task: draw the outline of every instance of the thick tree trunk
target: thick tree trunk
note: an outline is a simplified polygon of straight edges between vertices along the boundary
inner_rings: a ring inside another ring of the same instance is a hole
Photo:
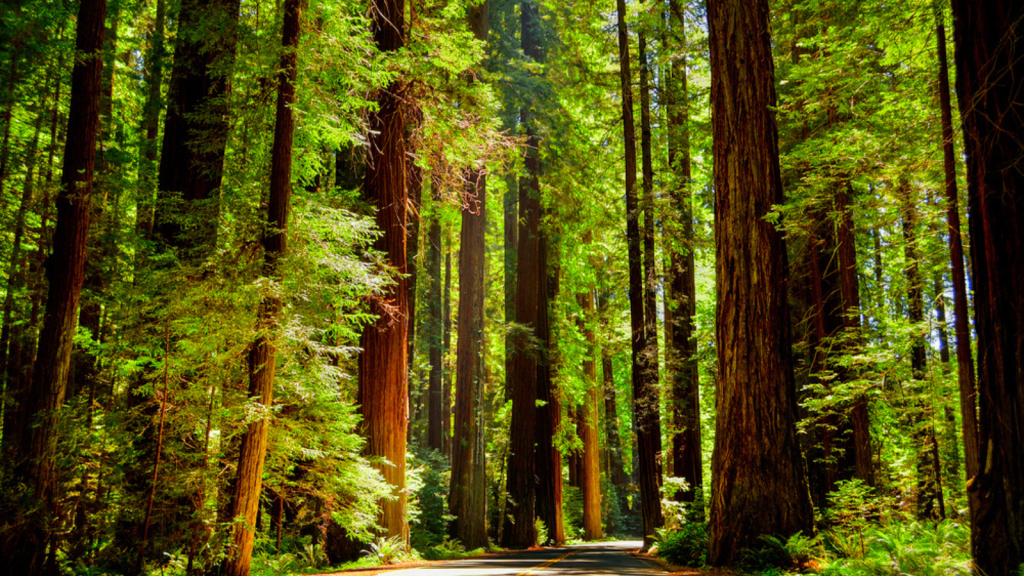
[[[179,31],[170,82],[159,170],[155,226],[160,239],[180,251],[180,256],[187,261],[204,257],[216,246],[219,211],[218,192],[221,184],[229,126],[229,116],[225,100],[230,80],[222,71],[232,69],[235,55],[240,0],[183,0],[178,19]],[[198,38],[187,32],[207,25],[220,31],[212,40]]]
[[[536,474],[538,481],[536,500],[536,516],[545,524],[550,542],[557,545],[565,544],[562,508],[562,462],[561,453],[555,445],[554,439],[561,422],[561,405],[553,378],[552,353],[554,343],[551,339],[550,314],[550,302],[557,292],[557,267],[549,267],[549,239],[546,231],[541,231],[539,243],[539,255],[538,314],[536,337],[539,348],[537,352],[537,391]]]
[[[283,8],[282,56],[280,66],[275,128],[271,159],[270,190],[265,234],[263,239],[264,257],[263,275],[273,279],[280,279],[279,261],[287,251],[288,212],[290,208],[293,136],[295,125],[292,108],[295,101],[295,88],[298,68],[297,55],[300,33],[302,0],[285,0]],[[225,564],[225,573],[229,576],[248,576],[255,536],[252,526],[256,526],[270,423],[270,419],[265,417],[250,423],[242,437],[233,498],[232,518],[238,521],[233,527],[231,545]],[[282,301],[275,295],[266,295],[260,305],[257,327],[257,337],[250,347],[248,359],[249,393],[269,413],[272,408],[273,387],[276,367],[276,343],[279,319],[282,311]]]
[[[487,546],[486,511],[486,500],[477,498],[477,490],[486,489],[485,478],[486,470],[481,443],[483,439],[479,416],[483,408],[479,403],[484,383],[482,379],[485,284],[486,183],[483,169],[477,168],[469,172],[466,196],[462,210],[462,226],[460,238],[459,269],[460,274],[457,352],[457,369],[454,432],[451,456],[451,483],[449,495],[449,509],[455,518],[452,528],[453,535],[469,550]],[[470,22],[478,39],[486,38],[487,5],[485,1],[470,9]]]
[[[1011,0],[953,1],[957,72],[957,91],[964,130],[971,240],[971,259],[978,355],[979,441],[978,472],[969,483],[969,490],[974,492],[976,505],[972,512],[972,554],[979,570],[992,575],[1013,573],[1024,560],[1024,433],[1024,355],[1019,344],[1024,336],[1024,227],[1020,225],[1024,207],[1024,173],[1020,172],[1021,143],[1024,121],[1019,113],[1020,95],[1024,90],[1024,46],[1018,40],[1024,15],[1024,4]]]
[[[89,229],[99,118],[104,27],[107,0],[85,0],[80,4],[76,27],[76,49],[79,54],[89,55],[76,60],[71,77],[71,99],[60,191],[56,200],[57,218],[53,246],[46,270],[49,286],[45,312],[31,387],[27,394],[24,424],[33,423],[23,432],[22,461],[18,466],[17,476],[34,490],[34,497],[39,507],[28,514],[24,527],[5,568],[11,573],[31,576],[42,573],[47,545],[55,546],[53,521],[60,516],[57,469],[57,435],[60,425],[59,420],[66,389],[79,300],[85,274],[86,241]]]
[[[508,468],[506,509],[502,532],[502,545],[508,547],[529,547],[536,543],[535,519],[536,491],[535,479],[536,461],[534,446],[537,422],[537,359],[531,343],[532,335],[516,331],[513,340],[513,353],[508,388],[509,398],[513,401]],[[516,290],[515,317],[522,330],[536,330],[538,319],[538,292],[542,271],[539,266],[540,187],[539,182],[539,140],[533,127],[533,116],[527,107],[522,107],[520,116],[527,138],[524,160],[527,175],[520,181],[518,205],[519,217],[516,254]],[[534,61],[540,60],[540,21],[538,5],[531,0],[524,0],[521,6],[521,45],[525,56]]]
[[[659,404],[656,383],[650,381],[651,373],[647,366],[649,360],[644,309],[644,285],[641,267],[641,242],[636,187],[636,150],[628,34],[625,19],[625,1],[617,0],[618,38],[625,152],[625,161],[627,236],[629,266],[629,295],[632,335],[632,376],[639,462],[639,478],[645,547],[652,543],[656,528],[662,525],[657,462],[658,441],[660,437]]]
[[[583,517],[584,539],[589,541],[602,539],[603,535],[602,527],[601,504],[599,428],[599,405],[601,397],[601,387],[597,379],[596,360],[597,348],[594,327],[594,289],[577,295],[583,312],[583,332],[587,342],[587,352],[583,364],[583,372],[586,379],[587,388],[583,403],[578,409],[579,430],[584,449],[581,457],[582,469],[579,480],[583,498]]]
[[[660,422],[660,393],[658,347],[657,291],[658,287],[657,261],[655,255],[655,228],[653,167],[651,137],[649,68],[645,34],[641,31],[639,35],[639,46],[638,55],[640,67],[640,87],[642,180],[644,225],[643,234],[644,298],[645,368],[646,402],[654,402],[658,416],[650,420],[645,432],[650,434],[655,455],[656,478],[659,489],[657,500],[658,513],[655,521],[660,527],[660,487],[663,480],[663,447]]]
[[[397,79],[377,93],[378,110],[370,115],[369,159],[365,185],[368,198],[377,206],[377,224],[383,234],[375,244],[399,275],[385,294],[372,302],[371,311],[379,317],[376,323],[365,330],[361,339],[362,354],[359,359],[359,389],[357,401],[363,418],[362,427],[367,443],[364,449],[368,456],[385,458],[390,464],[378,466],[384,478],[393,488],[395,499],[381,501],[382,510],[378,523],[388,537],[398,536],[408,546],[409,538],[405,484],[406,438],[408,413],[407,382],[407,325],[405,321],[408,311],[406,271],[406,146],[401,83]],[[405,16],[405,0],[374,0],[372,6],[374,41],[383,53],[398,51],[404,46]]]
[[[936,30],[939,77],[939,90],[942,128],[946,208],[951,266],[951,276],[954,295],[954,319],[961,419],[967,481],[974,478],[980,471],[976,386],[970,337],[970,320],[965,278],[964,254],[960,220],[958,191],[956,179],[956,166],[945,30],[941,11],[936,2],[937,22]],[[976,492],[968,492],[972,510],[977,509]]]
[[[666,342],[666,361],[671,380],[672,429],[672,475],[687,480],[690,489],[676,493],[675,500],[682,502],[695,502],[702,493],[703,479],[700,415],[699,381],[694,334],[694,317],[696,313],[696,301],[693,226],[692,215],[688,93],[686,64],[683,58],[673,58],[666,79],[669,120],[669,162],[674,175],[671,198],[676,220],[670,219],[668,228],[675,235],[670,257],[669,288],[672,321],[671,342]],[[676,46],[685,46],[685,26],[683,8],[677,0],[669,2],[671,33]],[[698,505],[691,510],[691,517],[698,522],[704,521],[704,506]]]
[[[713,486],[710,513],[711,540],[707,559],[711,565],[733,564],[740,550],[753,544],[757,536],[768,533],[785,537],[798,532],[813,534],[813,512],[809,496],[804,462],[796,435],[797,404],[791,357],[791,333],[787,297],[787,258],[782,234],[763,217],[783,200],[774,109],[776,103],[767,0],[709,0],[708,7],[712,78],[712,101],[716,203],[715,226],[718,307],[716,317],[719,378],[715,445],[712,461]]]

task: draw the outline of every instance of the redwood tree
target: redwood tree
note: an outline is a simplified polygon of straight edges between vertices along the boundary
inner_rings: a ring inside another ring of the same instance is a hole
[[[693,250],[694,238],[692,215],[689,116],[686,63],[683,57],[673,57],[666,77],[668,110],[668,144],[669,163],[674,176],[671,191],[673,218],[668,219],[668,229],[674,232],[667,282],[667,296],[671,303],[671,341],[666,343],[666,362],[671,383],[670,393],[672,410],[672,476],[684,478],[690,487],[676,494],[676,500],[683,502],[695,502],[703,484],[703,469],[699,404],[699,380],[694,333],[694,319],[696,312],[696,293]],[[678,0],[671,0],[669,4],[670,33],[675,45],[685,47],[685,25],[683,8]],[[702,503],[690,511],[695,520],[703,521],[704,508]]]
[[[459,269],[460,273],[455,407],[451,456],[451,482],[449,496],[449,509],[455,518],[452,529],[453,534],[468,550],[487,546],[486,511],[486,469],[483,430],[480,416],[483,387],[483,341],[485,297],[486,213],[486,182],[483,169],[478,167],[469,171],[462,213],[462,226],[460,238]],[[487,41],[487,0],[469,9],[469,23],[477,40]]]
[[[787,257],[782,234],[764,217],[783,200],[775,114],[776,98],[767,0],[708,0],[712,84],[711,88],[714,161],[717,311],[716,315],[719,385],[717,393],[718,412],[712,467],[709,562],[713,565],[734,564],[741,549],[751,546],[762,533],[784,536],[813,533],[813,516],[804,463],[796,433],[797,407],[791,356],[791,332],[787,296]]]
[[[975,374],[973,364],[965,274],[964,253],[961,232],[951,103],[945,29],[941,11],[936,1],[935,5],[937,22],[936,30],[938,63],[938,81],[942,131],[942,141],[946,208],[951,266],[951,276],[954,295],[954,325],[956,342],[959,394],[964,446],[966,477],[969,481],[979,473],[979,448]],[[976,492],[969,492],[968,497],[974,499]]]
[[[269,278],[281,278],[279,264],[287,249],[287,225],[291,194],[292,149],[295,124],[292,108],[295,98],[295,86],[297,78],[297,50],[300,36],[301,0],[287,0],[284,4],[281,67],[279,77],[274,138],[271,155],[270,190],[265,234],[262,241],[264,252],[263,274]],[[242,437],[230,517],[237,520],[232,532],[231,549],[225,562],[225,571],[228,576],[248,576],[255,535],[252,527],[256,526],[270,423],[270,418],[264,417],[250,423]],[[260,305],[257,324],[257,337],[250,347],[248,357],[249,397],[265,408],[265,413],[271,413],[276,361],[277,324],[282,311],[282,301],[274,293],[265,295]]]
[[[625,152],[625,189],[627,227],[626,231],[629,263],[629,294],[631,325],[631,340],[632,380],[634,399],[634,421],[637,432],[637,447],[639,459],[639,481],[645,546],[651,545],[656,530],[662,523],[656,456],[660,441],[659,406],[656,380],[651,382],[652,373],[647,364],[649,360],[645,319],[644,285],[641,267],[641,244],[636,186],[636,150],[630,65],[628,32],[625,21],[625,0],[617,0],[618,38]]]
[[[376,222],[382,234],[374,244],[397,272],[395,282],[380,296],[371,302],[371,310],[379,319],[364,330],[361,339],[362,353],[359,358],[359,387],[357,399],[363,419],[362,428],[367,440],[365,451],[368,456],[385,458],[389,463],[378,465],[384,478],[393,487],[395,499],[382,501],[379,525],[388,537],[398,536],[408,545],[409,534],[406,510],[405,471],[408,409],[407,366],[407,330],[408,298],[406,274],[407,212],[405,122],[403,115],[402,82],[396,79],[376,93],[378,109],[370,115],[369,159],[365,183],[366,196],[377,208]],[[403,48],[405,37],[405,0],[373,0],[371,7],[373,37],[378,49],[384,53],[395,52]]]
[[[1024,561],[1024,436],[1024,353],[1019,345],[1024,335],[1024,227],[1020,224],[1024,210],[1024,172],[1020,171],[1024,120],[1020,113],[1020,96],[1024,91],[1024,45],[1019,40],[1024,18],[1024,4],[1014,0],[952,0],[955,28],[958,99],[964,131],[967,166],[969,229],[978,354],[979,446],[979,472],[967,485],[974,494],[972,516],[972,554],[979,569],[990,575],[1014,573]]]
[[[57,463],[57,445],[60,413],[66,390],[80,297],[85,275],[86,247],[90,221],[101,93],[102,51],[107,0],[84,0],[80,3],[76,27],[76,52],[84,56],[76,58],[71,77],[71,97],[60,190],[56,199],[57,219],[53,239],[53,251],[46,264],[46,273],[49,284],[45,310],[31,386],[25,396],[25,416],[21,455],[25,460],[18,465],[17,474],[32,490],[37,508],[26,516],[26,525],[15,542],[9,542],[7,568],[10,572],[31,576],[43,573],[47,545],[57,546],[52,537],[59,510]]]
[[[531,345],[532,336],[518,331],[513,338],[513,356],[509,375],[508,394],[513,403],[508,465],[506,513],[502,530],[502,545],[509,547],[527,547],[536,544],[536,533],[534,525],[536,497],[534,444],[535,440],[537,387],[537,359]],[[523,331],[536,328],[538,317],[538,288],[541,271],[538,265],[539,249],[540,198],[539,175],[539,139],[533,126],[535,120],[528,107],[524,106],[519,113],[527,138],[524,160],[527,175],[520,181],[518,202],[519,220],[517,235],[515,320]],[[539,7],[533,0],[524,0],[521,6],[521,44],[524,56],[535,61],[540,61]]]
[[[180,255],[186,259],[204,256],[216,246],[219,205],[217,194],[221,185],[229,126],[229,118],[224,100],[228,90],[228,79],[221,70],[234,61],[240,0],[183,0],[178,17],[178,36],[171,75],[158,178],[157,203],[154,226],[161,240],[182,251]],[[200,37],[197,33],[203,22],[217,22],[218,33],[211,38]]]

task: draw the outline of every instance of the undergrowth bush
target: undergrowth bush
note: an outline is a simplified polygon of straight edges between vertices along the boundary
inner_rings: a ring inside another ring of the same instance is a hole
[[[705,564],[707,551],[709,543],[709,535],[707,523],[684,523],[673,529],[660,529],[657,534],[657,554],[661,557],[673,564],[687,566],[700,567]]]

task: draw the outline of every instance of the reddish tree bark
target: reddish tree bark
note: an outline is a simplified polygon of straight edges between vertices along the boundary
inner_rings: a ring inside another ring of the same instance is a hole
[[[938,63],[939,94],[942,128],[946,209],[949,239],[949,252],[951,263],[951,276],[954,295],[954,316],[960,407],[967,479],[974,478],[979,472],[979,447],[976,387],[970,336],[970,320],[966,287],[964,257],[959,208],[952,116],[945,29],[941,11],[935,3],[937,22],[936,30]],[[976,499],[976,493],[968,492],[970,500]],[[972,502],[971,509],[977,508],[977,502]]]
[[[456,391],[451,459],[452,464],[449,508],[455,519],[451,530],[468,550],[487,546],[486,505],[486,468],[483,429],[481,418],[484,381],[483,358],[483,343],[485,300],[486,212],[486,180],[482,167],[469,170],[462,214],[459,265],[460,270]],[[477,40],[486,41],[487,29],[488,1],[484,0],[469,9],[469,24]]]
[[[583,404],[578,408],[579,430],[584,449],[580,458],[582,462],[582,470],[579,481],[583,496],[583,518],[584,540],[598,540],[603,537],[601,513],[600,454],[598,425],[599,421],[599,404],[601,397],[601,387],[597,379],[595,356],[597,352],[596,337],[593,327],[594,317],[594,289],[577,295],[583,312],[583,331],[587,342],[588,350],[583,363],[583,370],[588,385]],[[589,241],[589,234],[585,241]]]
[[[536,544],[535,517],[536,494],[535,477],[536,464],[534,446],[537,421],[537,361],[530,334],[518,332],[513,337],[513,355],[508,392],[513,403],[508,466],[506,511],[502,529],[502,545],[508,547],[528,547]],[[519,218],[516,257],[516,295],[515,314],[516,322],[524,330],[535,330],[538,320],[538,288],[540,280],[539,255],[540,192],[539,181],[539,140],[533,127],[533,115],[526,106],[520,110],[521,123],[525,128],[527,139],[524,159],[527,175],[520,181],[518,202]],[[540,61],[539,29],[540,22],[538,5],[531,0],[524,0],[520,8],[521,44],[525,56],[534,61]]]
[[[657,458],[660,441],[659,405],[656,381],[651,382],[652,373],[648,366],[649,359],[645,318],[644,284],[641,267],[641,243],[636,188],[636,150],[628,34],[625,19],[625,1],[617,0],[618,36],[625,150],[627,239],[629,266],[629,295],[632,335],[632,378],[634,397],[634,420],[637,432],[637,446],[639,461],[639,479],[645,548],[652,543],[656,528],[662,525]]]
[[[681,502],[695,502],[703,487],[703,466],[701,437],[699,376],[694,335],[694,317],[696,313],[696,300],[690,154],[688,93],[686,64],[683,58],[673,57],[666,78],[669,124],[669,162],[675,177],[671,191],[672,208],[677,218],[668,220],[669,228],[676,236],[671,250],[667,292],[671,301],[671,342],[666,342],[666,362],[671,381],[672,427],[672,475],[686,480],[690,486],[688,490],[678,492],[674,497]],[[671,34],[675,45],[686,46],[684,14],[678,0],[669,0]],[[701,504],[691,510],[692,519],[699,522],[704,520],[704,508]]]
[[[378,110],[370,115],[369,159],[365,185],[367,196],[377,207],[377,224],[383,234],[375,244],[399,275],[384,295],[372,301],[371,310],[379,319],[364,331],[361,340],[363,351],[359,359],[359,388],[357,400],[363,420],[362,427],[367,443],[364,450],[370,456],[384,458],[390,463],[379,467],[384,478],[393,488],[396,499],[381,501],[381,515],[378,523],[388,537],[398,536],[408,545],[407,495],[405,489],[406,436],[408,415],[407,380],[407,330],[408,298],[406,274],[406,221],[407,215],[405,119],[403,114],[402,83],[397,79],[377,93]],[[385,53],[397,51],[404,47],[405,15],[405,0],[374,0],[371,7],[373,36],[378,49]]]
[[[714,566],[737,562],[740,549],[748,547],[762,534],[787,535],[813,532],[813,512],[808,491],[804,461],[796,435],[797,406],[791,355],[791,334],[787,295],[788,262],[782,234],[763,217],[783,200],[778,151],[778,135],[774,111],[776,101],[767,0],[709,0],[708,7],[712,77],[711,88],[716,205],[715,226],[718,307],[716,312],[719,384],[717,394],[718,413],[712,466],[713,482],[710,516],[711,539],[707,561]]]
[[[59,515],[58,480],[56,467],[59,420],[66,390],[79,301],[85,275],[86,243],[90,222],[100,104],[104,23],[107,7],[106,0],[85,0],[80,4],[76,27],[76,51],[86,56],[76,59],[71,75],[71,98],[60,190],[56,199],[57,215],[52,254],[45,268],[49,286],[32,383],[25,400],[25,414],[22,451],[23,461],[18,465],[17,476],[33,489],[38,509],[29,511],[24,528],[10,550],[8,567],[11,572],[31,576],[42,573],[47,545],[54,545],[52,524]]]
[[[1020,224],[1024,208],[1024,175],[1020,168],[1024,120],[1019,113],[1020,95],[1024,90],[1024,47],[1019,40],[1024,4],[1013,0],[954,0],[957,92],[964,132],[967,173],[971,260],[978,353],[979,447],[977,475],[968,483],[977,503],[972,510],[972,555],[980,571],[987,574],[1010,574],[1024,562],[1024,425],[1024,353],[1019,346],[1024,334],[1024,228]]]
[[[263,274],[270,278],[280,279],[279,261],[287,251],[288,213],[290,209],[292,157],[295,124],[292,108],[294,102],[298,68],[297,53],[299,43],[302,0],[285,0],[283,9],[282,53],[279,76],[275,129],[271,160],[270,191],[265,235],[262,242],[264,250]],[[229,576],[248,576],[257,522],[270,423],[268,416],[250,423],[242,437],[234,489],[231,518],[236,519],[224,571]],[[282,311],[282,301],[275,295],[266,295],[261,302],[257,324],[257,337],[250,347],[248,358],[249,396],[268,412],[272,409],[273,388],[276,366],[276,343],[279,318]]]
[[[538,320],[536,326],[536,338],[538,343],[536,384],[537,390],[536,475],[538,480],[536,500],[536,516],[545,524],[550,541],[556,545],[565,544],[565,537],[562,510],[562,462],[561,453],[554,443],[554,437],[561,423],[561,405],[552,375],[552,353],[555,344],[551,340],[550,317],[550,302],[557,293],[557,282],[558,269],[549,265],[549,241],[546,231],[540,233],[539,248]]]

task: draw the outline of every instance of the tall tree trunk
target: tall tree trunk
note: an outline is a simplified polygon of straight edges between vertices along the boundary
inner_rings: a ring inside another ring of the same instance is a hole
[[[378,466],[385,479],[393,488],[395,499],[381,501],[382,512],[378,523],[388,537],[399,537],[407,546],[409,541],[405,479],[408,406],[407,390],[407,326],[405,319],[408,313],[406,267],[406,152],[401,81],[397,80],[377,92],[378,110],[370,115],[370,156],[365,185],[368,197],[377,207],[377,224],[383,233],[376,243],[376,248],[385,254],[390,265],[396,269],[398,276],[386,294],[373,301],[371,310],[379,319],[364,331],[361,340],[363,351],[359,359],[359,381],[358,402],[363,420],[362,427],[367,440],[365,451],[369,456],[385,458],[391,464]],[[405,0],[372,0],[373,36],[378,49],[385,53],[398,51],[404,46]]]
[[[597,348],[594,327],[594,300],[595,294],[593,288],[588,292],[577,294],[583,313],[583,332],[587,342],[587,350],[583,365],[583,372],[586,379],[587,388],[582,405],[578,408],[579,430],[583,445],[582,462],[582,472],[579,480],[582,490],[584,539],[590,541],[603,538],[601,511],[601,504],[599,428],[599,404],[601,397],[601,387],[597,380],[596,361]]]
[[[537,418],[537,360],[530,335],[517,330],[513,338],[512,370],[509,374],[508,394],[513,403],[508,468],[506,511],[502,531],[502,545],[508,547],[528,547],[535,544],[537,535],[534,527],[536,498],[535,474],[536,466],[534,447]],[[538,294],[540,279],[539,256],[540,191],[539,180],[539,142],[529,108],[524,106],[519,113],[527,138],[524,156],[526,175],[519,183],[518,209],[519,213],[516,254],[516,289],[515,318],[522,331],[536,329],[539,315]],[[532,0],[523,0],[520,13],[521,44],[525,57],[535,62],[541,59],[539,6]]]
[[[788,535],[813,532],[813,511],[809,496],[804,462],[796,435],[797,403],[791,356],[791,332],[787,298],[788,265],[783,235],[763,217],[783,200],[778,151],[778,135],[774,111],[776,101],[767,0],[709,0],[708,9],[712,79],[713,144],[716,203],[715,225],[716,257],[718,374],[716,434],[712,464],[711,537],[708,560],[711,565],[733,564],[741,551],[762,534]]]
[[[1021,136],[1024,132],[1024,121],[1018,112],[1024,84],[1024,46],[1019,41],[1024,4],[1013,0],[952,0],[955,28],[958,97],[964,132],[967,173],[971,260],[978,353],[979,443],[978,472],[968,484],[977,502],[972,511],[972,555],[979,570],[987,574],[1011,574],[1024,562],[1024,438],[1024,353],[1019,346],[1024,334],[1024,229],[1020,224],[1024,206],[1024,173],[1020,171]],[[958,314],[958,327],[967,318]]]
[[[685,59],[673,57],[668,71],[666,96],[669,116],[669,161],[674,177],[671,193],[673,212],[678,216],[676,221],[670,220],[668,229],[674,231],[670,260],[669,287],[672,303],[672,341],[666,343],[666,361],[672,381],[671,390],[672,420],[672,456],[673,476],[684,478],[689,484],[688,490],[678,492],[674,497],[681,502],[695,502],[702,491],[703,479],[700,415],[699,380],[694,333],[694,317],[696,313],[696,302],[692,200],[687,73]],[[677,47],[686,47],[684,12],[679,0],[670,0],[669,7],[672,39]],[[691,509],[692,518],[699,522],[704,521],[704,508],[702,504]]]
[[[221,185],[229,125],[226,97],[230,80],[223,71],[232,69],[235,56],[240,0],[183,0],[178,17],[179,32],[171,75],[158,178],[157,202],[154,225],[161,240],[180,251],[180,256],[187,261],[204,258],[216,246],[219,211],[218,191]],[[205,25],[220,31],[212,40],[197,37],[189,32]]]
[[[536,338],[538,344],[536,385],[537,389],[536,475],[538,479],[536,502],[536,517],[545,523],[550,542],[557,545],[565,544],[562,508],[562,462],[561,453],[555,444],[554,439],[561,422],[561,405],[552,375],[552,350],[555,344],[551,339],[550,312],[550,302],[557,292],[557,267],[549,267],[550,243],[547,231],[541,230],[539,244],[539,257],[538,314]]]
[[[144,127],[146,134],[143,149],[143,161],[140,167],[141,193],[137,203],[136,214],[136,229],[140,238],[147,238],[151,235],[153,227],[153,192],[157,167],[158,137],[160,112],[162,108],[161,96],[164,62],[166,56],[165,39],[165,0],[157,0],[154,27],[151,37],[151,42],[146,60],[147,72],[147,95],[143,111],[144,115]]]
[[[838,221],[837,236],[844,325],[848,333],[847,345],[856,348],[861,345],[860,296],[853,222],[853,213],[850,202],[851,185],[847,183],[838,190],[834,200],[835,209],[839,216]],[[849,412],[853,433],[854,464],[856,477],[869,486],[875,486],[872,455],[872,446],[867,395],[859,394],[854,400]],[[848,371],[844,371],[845,376],[849,377]]]
[[[625,0],[617,0],[618,36],[625,150],[627,238],[629,266],[629,295],[632,335],[632,376],[639,462],[639,478],[645,547],[652,543],[656,528],[662,525],[657,464],[656,460],[660,436],[659,405],[656,383],[650,381],[651,374],[647,365],[649,360],[644,309],[644,285],[641,267],[641,243],[636,188],[636,150],[630,65],[628,32],[625,21]]]
[[[422,169],[415,164],[414,160],[411,156],[407,161],[407,186],[410,203],[408,218],[407,261],[409,269],[408,287],[409,313],[406,320],[408,327],[408,350],[407,355],[409,380],[408,384],[409,388],[407,395],[412,403],[413,389],[415,385],[414,372],[416,344],[416,320],[418,263],[420,227],[420,215],[422,195]],[[413,418],[409,417],[407,438],[412,439]],[[409,127],[410,131],[415,128],[417,123],[414,119]],[[410,416],[412,416],[412,408],[410,404]]]
[[[960,220],[950,92],[945,29],[941,10],[937,1],[935,5],[937,21],[936,32],[939,75],[939,90],[942,126],[946,210],[949,239],[949,252],[951,263],[951,276],[954,295],[954,320],[962,433],[964,446],[966,475],[968,480],[977,476],[980,471],[978,424],[975,377],[970,337],[970,320],[965,278],[964,254]],[[968,492],[971,510],[978,509],[977,492]]]
[[[262,242],[264,250],[263,276],[280,281],[279,261],[287,252],[288,212],[290,208],[293,139],[295,124],[292,107],[294,103],[298,68],[297,53],[299,43],[302,0],[286,0],[283,6],[282,53],[280,66],[274,138],[271,155],[270,190],[265,234]],[[231,518],[236,520],[232,532],[231,547],[224,565],[227,576],[248,576],[255,536],[252,526],[256,526],[270,423],[270,418],[264,417],[250,423],[242,437],[234,490]],[[250,347],[248,358],[249,394],[269,413],[272,409],[273,386],[275,377],[278,324],[283,306],[279,297],[272,294],[263,297],[258,315],[256,339]]]
[[[658,286],[657,261],[655,255],[655,228],[653,167],[651,139],[649,65],[646,47],[646,37],[642,30],[639,34],[639,47],[638,54],[640,69],[639,77],[640,81],[641,142],[643,206],[644,222],[643,237],[645,353],[647,357],[644,362],[645,368],[646,402],[654,402],[658,416],[650,420],[646,432],[651,434],[654,447],[657,484],[661,487],[663,474],[662,463],[663,448],[660,421],[660,394],[658,348],[657,290]],[[655,521],[660,527],[660,488],[657,495],[658,514]]]
[[[441,229],[439,212],[441,207],[440,177],[433,177],[431,183],[433,204],[428,231],[428,252],[427,263],[430,285],[427,296],[427,330],[428,354],[430,366],[427,396],[427,446],[440,452],[444,450],[443,433],[443,412],[442,408],[444,348],[443,344],[444,326],[444,313],[441,259]]]
[[[925,335],[918,330],[924,320],[923,285],[919,267],[919,253],[917,243],[917,216],[916,200],[912,197],[909,186],[904,181],[898,185],[904,195],[902,215],[905,246],[905,272],[907,284],[907,298],[908,318],[916,331],[911,349],[911,361],[912,377],[917,383],[914,390],[919,393],[923,390],[926,367]],[[932,417],[932,408],[926,400],[919,400],[919,414],[914,420],[915,429],[914,434],[918,449],[917,474],[917,514],[920,519],[932,519],[937,504],[940,519],[945,516],[940,476],[935,475],[935,471],[939,470],[938,451],[932,448],[937,442]]]
[[[3,405],[1,413],[3,424],[3,444],[0,453],[9,463],[17,460],[17,445],[6,435],[11,434],[20,439],[20,430],[16,432],[19,411],[14,404],[24,391],[19,387],[22,364],[21,353],[24,343],[25,328],[14,330],[13,321],[16,295],[24,285],[28,275],[29,262],[22,255],[22,243],[25,233],[25,218],[33,199],[35,175],[39,137],[48,111],[41,105],[37,118],[32,139],[26,152],[26,170],[21,197],[15,217],[14,234],[7,274],[5,295],[2,312],[2,327],[0,331],[0,378],[4,382],[1,389]]]
[[[443,333],[442,362],[444,366],[442,381],[441,406],[441,415],[442,453],[449,458],[451,454],[451,442],[452,378],[453,370],[450,357],[452,325],[452,301],[451,296],[452,274],[452,261],[451,246],[449,246],[445,256],[445,281],[443,293]]]
[[[456,393],[451,458],[451,482],[449,496],[449,509],[455,518],[452,528],[453,535],[469,550],[487,546],[488,542],[486,520],[486,498],[479,498],[479,491],[486,491],[486,471],[480,414],[483,410],[480,400],[483,393],[483,344],[485,300],[486,223],[486,182],[483,167],[478,165],[468,171],[466,195],[462,209],[462,225],[460,239],[459,268],[460,275],[459,298]],[[488,27],[488,1],[484,0],[469,8],[468,21],[475,38],[486,43]]]
[[[47,545],[56,546],[53,522],[60,516],[58,487],[57,446],[60,413],[66,390],[78,305],[85,274],[86,241],[89,229],[99,118],[104,28],[107,0],[85,0],[80,4],[76,27],[76,53],[89,55],[76,60],[72,73],[71,99],[60,191],[56,199],[57,217],[52,253],[46,268],[49,285],[45,314],[31,386],[26,398],[25,424],[33,424],[23,432],[22,462],[18,466],[17,476],[34,490],[34,498],[40,509],[30,511],[18,542],[13,546],[6,568],[13,574],[35,575],[42,573]]]

